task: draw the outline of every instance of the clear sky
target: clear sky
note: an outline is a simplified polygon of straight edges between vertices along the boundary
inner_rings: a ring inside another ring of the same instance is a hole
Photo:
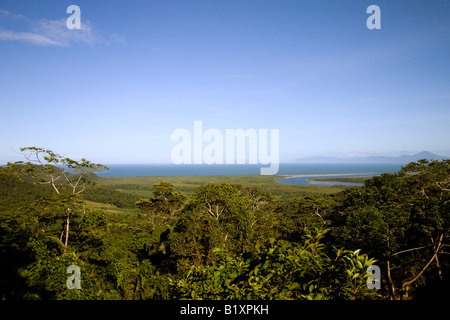
[[[0,0],[0,164],[23,159],[17,152],[21,146],[43,147],[75,159],[82,157],[101,163],[170,163],[172,149],[176,143],[170,140],[173,130],[184,128],[193,131],[194,120],[202,121],[204,129],[280,129],[280,162],[290,162],[305,156],[390,155],[428,151],[450,157],[450,1],[314,0],[169,0],[128,1],[56,0],[47,1]],[[368,30],[366,8],[373,3],[381,8],[381,29]],[[79,5],[81,12],[81,29],[69,30],[66,25],[68,5]]]

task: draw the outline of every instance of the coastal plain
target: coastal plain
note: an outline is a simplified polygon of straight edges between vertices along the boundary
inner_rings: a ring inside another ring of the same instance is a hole
[[[134,194],[144,198],[148,198],[152,196],[153,184],[165,181],[173,184],[175,188],[179,190],[187,196],[189,196],[195,192],[198,187],[209,184],[239,184],[245,186],[253,186],[258,187],[264,192],[270,193],[275,198],[281,198],[285,197],[289,198],[311,194],[330,194],[339,192],[346,188],[345,186],[326,186],[285,184],[277,183],[277,180],[293,176],[261,175],[251,175],[229,176],[220,175],[216,176],[157,176],[135,177],[104,177],[97,179],[96,183],[100,186],[111,188],[118,191]],[[325,175],[314,175],[318,177]]]

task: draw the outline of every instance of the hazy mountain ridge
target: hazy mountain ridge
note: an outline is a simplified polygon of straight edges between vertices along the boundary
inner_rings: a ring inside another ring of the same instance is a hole
[[[439,160],[439,161],[450,158],[437,155],[427,151],[422,152],[410,155],[392,156],[377,156],[355,157],[344,158],[336,157],[311,157],[297,158],[297,163],[345,163],[352,164],[356,163],[377,164],[406,164],[410,162],[414,162],[422,159],[435,160]]]

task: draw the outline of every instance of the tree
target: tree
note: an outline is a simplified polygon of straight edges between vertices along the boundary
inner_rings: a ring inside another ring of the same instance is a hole
[[[328,217],[332,222],[332,241],[348,248],[361,248],[379,260],[383,270],[384,288],[391,299],[409,299],[413,292],[425,288],[427,281],[442,284],[446,282],[444,269],[449,270],[448,254],[444,249],[448,246],[450,225],[450,160],[438,161],[421,160],[403,167],[400,172],[393,174],[384,174],[366,181],[364,187],[349,189],[341,194],[340,203]]]
[[[277,210],[278,211],[277,216],[282,220],[283,238],[290,241],[296,241],[300,239],[308,229],[316,226],[325,227],[328,223],[326,220],[327,215],[333,210],[337,203],[332,196],[320,194],[312,194],[301,197],[281,201],[281,202]]]
[[[408,235],[412,241],[408,248],[395,253],[395,255],[414,254],[414,259],[420,258],[420,266],[414,268],[409,278],[403,282],[401,287],[407,298],[410,290],[418,287],[417,283],[422,278],[435,279],[441,283],[449,283],[449,279],[444,279],[444,275],[450,270],[448,257],[449,252],[445,252],[445,248],[449,246],[450,228],[450,160],[440,161],[423,159],[404,166],[398,176],[405,182],[406,188],[410,190],[412,206],[410,214],[411,229]]]
[[[65,213],[65,219],[63,229],[60,235],[59,240],[63,247],[63,252],[67,253],[70,225],[70,220],[73,207],[80,203],[77,196],[85,191],[87,185],[93,182],[85,178],[87,175],[101,169],[108,169],[106,166],[93,163],[83,158],[78,161],[59,155],[48,149],[33,147],[25,147],[20,149],[27,161],[27,162],[20,161],[13,163],[8,163],[8,168],[13,172],[23,174],[34,179],[35,183],[51,185],[57,196],[51,199],[51,201],[63,206]]]
[[[176,191],[173,185],[164,181],[162,181],[153,185],[153,199],[141,199],[136,202],[136,206],[148,213],[153,225],[153,229],[157,228],[158,222],[164,225],[175,218],[175,215],[183,209],[187,197],[177,190]]]
[[[278,222],[275,216],[275,206],[270,196],[264,194],[257,188],[226,184],[217,185],[209,184],[199,188],[179,215],[172,233],[169,237],[170,248],[184,266],[204,264],[215,257],[213,247],[226,247],[232,252],[239,253],[255,246],[258,241],[262,241],[269,237],[278,235]]]
[[[281,240],[269,239],[266,243],[258,245],[254,251],[236,255],[231,254],[224,248],[214,248],[218,255],[218,260],[203,266],[193,266],[181,279],[170,278],[175,299],[244,299],[252,300],[259,299],[298,299],[317,300],[340,299],[370,299],[379,297],[377,293],[368,289],[366,283],[368,277],[367,268],[376,261],[357,251],[341,250],[327,248],[320,242],[327,230],[313,229],[306,234],[302,242],[296,243]]]

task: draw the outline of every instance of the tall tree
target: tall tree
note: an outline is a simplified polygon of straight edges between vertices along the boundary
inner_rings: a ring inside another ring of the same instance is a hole
[[[212,250],[216,247],[221,247],[238,254],[251,249],[259,242],[269,237],[277,236],[279,227],[275,212],[275,205],[271,197],[262,193],[258,188],[237,185],[224,184],[218,185],[209,184],[199,187],[197,193],[194,193],[176,221],[176,225],[169,237],[171,250],[184,265],[201,265],[215,258],[216,253]]]
[[[71,214],[74,206],[78,200],[77,196],[85,191],[88,184],[93,182],[87,179],[86,176],[99,170],[108,168],[104,165],[93,163],[83,158],[79,161],[64,157],[48,149],[33,147],[25,147],[20,149],[27,161],[20,161],[13,163],[8,163],[7,167],[13,172],[31,177],[35,183],[42,184],[50,184],[55,193],[58,203],[64,207],[64,224],[59,240],[63,248],[63,252],[66,253],[68,246]]]
[[[165,181],[161,181],[153,185],[153,198],[149,199],[141,199],[135,203],[139,208],[149,213],[150,219],[152,221],[153,227],[160,221],[164,224],[174,219],[175,215],[183,209],[187,197],[179,191],[175,189],[173,185]]]

